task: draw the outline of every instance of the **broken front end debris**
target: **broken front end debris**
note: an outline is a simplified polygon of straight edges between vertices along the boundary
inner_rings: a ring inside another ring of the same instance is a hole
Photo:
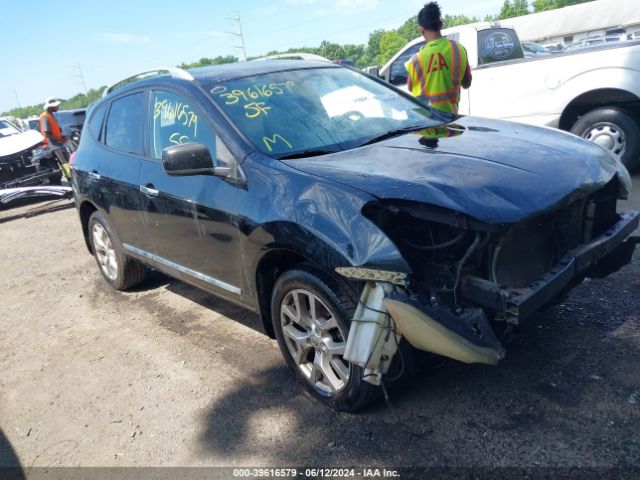
[[[616,213],[616,204],[619,194],[618,178],[614,177],[607,185],[593,193],[575,199],[563,207],[511,224],[488,225],[457,213],[412,202],[393,200],[377,201],[366,206],[363,213],[383,230],[396,245],[412,269],[411,274],[359,267],[342,267],[335,270],[344,277],[366,282],[352,323],[344,358],[364,368],[364,380],[379,385],[390,366],[402,337],[415,348],[464,362],[496,365],[506,353],[496,334],[505,332],[563,296],[586,277],[603,278],[629,263],[640,237],[630,237],[640,223],[640,213],[634,212]]]

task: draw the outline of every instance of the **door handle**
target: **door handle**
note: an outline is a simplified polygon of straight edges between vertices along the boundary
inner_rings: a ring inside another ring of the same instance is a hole
[[[159,192],[157,189],[152,188],[153,186],[152,184],[148,184],[148,186],[142,186],[142,184],[139,188],[142,193],[149,197],[154,197],[158,196]]]
[[[97,171],[93,171],[88,173],[89,176],[92,181],[97,181],[101,179],[101,176]]]

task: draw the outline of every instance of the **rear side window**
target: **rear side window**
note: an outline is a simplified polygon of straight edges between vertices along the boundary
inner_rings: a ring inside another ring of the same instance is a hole
[[[133,94],[114,100],[111,105],[106,124],[105,135],[105,142],[108,147],[124,152],[141,155],[143,152],[143,123],[144,115],[143,92]]]
[[[208,147],[212,158],[216,159],[216,136],[197,109],[185,98],[167,91],[153,91],[151,95],[149,122],[150,154],[152,158],[161,159],[163,149],[167,147],[192,142],[200,143]]]
[[[514,30],[499,28],[483,30],[478,32],[478,43],[479,65],[483,65],[498,62],[521,59],[524,58],[524,53],[519,40]]]
[[[87,126],[91,136],[96,140],[100,140],[100,134],[102,126],[106,111],[106,105],[102,105],[96,109],[91,116]]]

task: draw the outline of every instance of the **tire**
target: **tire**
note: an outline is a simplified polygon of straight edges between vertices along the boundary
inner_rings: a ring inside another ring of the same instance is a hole
[[[362,408],[380,395],[380,389],[364,381],[362,368],[344,361],[340,352],[344,352],[350,324],[357,304],[353,293],[337,280],[325,272],[312,266],[303,265],[282,274],[275,283],[271,300],[271,311],[274,330],[278,344],[288,366],[294,375],[312,395],[325,404],[338,411],[355,411]],[[315,307],[315,323],[309,306],[313,300]],[[298,319],[306,317],[308,321],[300,320],[294,321],[297,311],[301,313]],[[300,310],[296,308],[296,296]]]
[[[615,154],[627,168],[631,169],[640,163],[640,127],[637,121],[630,113],[618,108],[607,107],[592,110],[579,118],[571,128],[571,132],[583,138],[593,141]]]
[[[143,281],[147,271],[145,266],[125,255],[122,251],[119,241],[102,215],[96,211],[89,217],[88,233],[93,253],[101,273],[109,285],[116,290],[125,291],[139,284]]]

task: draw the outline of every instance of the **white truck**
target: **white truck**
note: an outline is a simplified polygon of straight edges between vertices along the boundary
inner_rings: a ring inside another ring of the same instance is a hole
[[[462,93],[459,113],[465,115],[483,116],[558,128],[568,131],[594,142],[616,154],[628,168],[640,164],[640,41],[634,40],[608,43],[588,49],[565,53],[526,57],[515,29],[487,23],[461,26],[443,30],[443,35],[460,43],[466,48],[473,77],[472,87]],[[398,87],[406,89],[407,75],[404,63],[424,45],[424,39],[420,37],[406,44],[378,73],[379,76]]]

